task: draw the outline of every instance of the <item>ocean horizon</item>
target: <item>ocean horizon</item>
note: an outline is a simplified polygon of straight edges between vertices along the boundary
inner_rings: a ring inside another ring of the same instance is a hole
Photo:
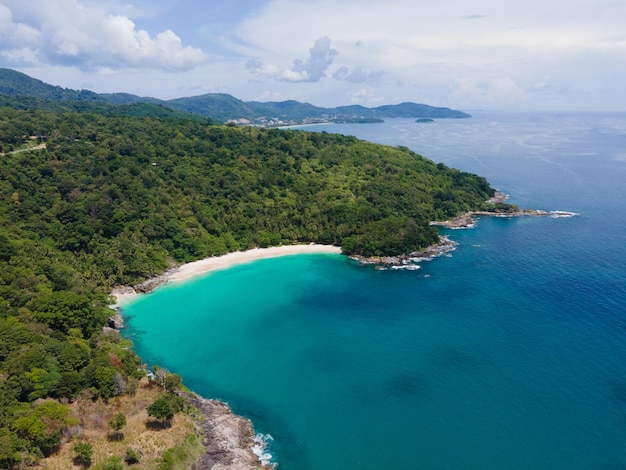
[[[626,113],[521,113],[475,112],[473,118],[417,123],[411,119],[392,119],[380,124],[338,124],[307,127],[305,131],[341,133],[384,144],[405,146],[432,160],[486,177],[492,186],[510,195],[509,202],[527,208],[576,212],[572,218],[529,217],[509,218],[480,217],[475,229],[440,230],[458,244],[453,252],[431,261],[422,262],[418,271],[377,270],[336,254],[307,254],[255,261],[160,288],[122,307],[128,323],[124,335],[132,339],[142,359],[180,374],[188,387],[203,396],[227,401],[235,412],[251,419],[278,468],[303,470],[358,468],[431,469],[626,468],[626,270],[623,237],[626,222]]]

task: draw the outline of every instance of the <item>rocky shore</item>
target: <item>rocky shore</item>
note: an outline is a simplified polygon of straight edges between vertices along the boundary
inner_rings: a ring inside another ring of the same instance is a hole
[[[493,197],[485,202],[494,206],[492,210],[474,211],[470,211],[462,214],[455,218],[444,221],[434,221],[429,224],[452,229],[471,228],[477,225],[477,217],[482,216],[510,218],[515,217],[548,217],[559,218],[576,216],[574,212],[560,211],[551,211],[532,209],[518,209],[514,206],[497,207],[506,202],[509,196],[504,192],[496,191]]]
[[[430,225],[452,229],[475,228],[478,216],[503,217],[507,218],[518,217],[549,217],[558,218],[571,217],[578,214],[565,211],[551,211],[531,209],[520,210],[515,206],[504,204],[509,196],[505,193],[496,191],[493,197],[487,200],[486,204],[494,206],[492,210],[474,211],[469,211],[449,220],[443,221],[431,221]],[[383,257],[374,256],[370,257],[355,255],[350,257],[364,264],[373,264],[379,269],[419,269],[418,263],[425,260],[430,260],[445,254],[455,249],[456,243],[445,236],[441,236],[439,242],[429,246],[422,251],[393,256]]]
[[[523,209],[525,210],[507,211],[473,211],[467,212],[455,218],[444,221],[434,221],[430,222],[430,225],[438,226],[452,229],[471,228],[476,226],[478,216],[484,216],[508,218],[527,216],[539,217],[546,216],[566,216],[565,214],[575,215],[572,213],[568,213],[561,211],[550,211],[530,209]]]
[[[268,462],[263,462],[260,456],[265,455],[263,446],[255,439],[255,435],[251,421],[241,416],[234,414],[228,405],[217,400],[206,399],[193,392],[177,392],[201,412],[197,424],[198,430],[205,448],[205,452],[196,463],[193,468],[197,470],[224,470],[228,469],[243,470],[271,469],[276,467]],[[124,327],[123,318],[118,307],[114,307],[115,314],[109,317],[107,329],[113,329],[118,330]],[[123,293],[133,295],[137,294],[136,288],[126,288]]]
[[[420,251],[413,252],[409,254],[404,254],[393,256],[371,256],[351,255],[350,258],[364,264],[371,265],[375,265],[377,269],[401,269],[412,270],[419,269],[419,263],[426,260],[431,260],[454,250],[456,246],[456,242],[452,241],[447,237],[441,236],[439,242],[431,245]]]
[[[270,469],[275,467],[270,464],[262,462],[255,450],[258,446],[253,429],[252,423],[247,419],[233,413],[225,403],[219,401],[206,399],[194,393],[180,393],[195,407],[201,411],[201,417],[198,426],[206,450],[194,467],[197,470],[224,470],[228,469],[245,470]]]

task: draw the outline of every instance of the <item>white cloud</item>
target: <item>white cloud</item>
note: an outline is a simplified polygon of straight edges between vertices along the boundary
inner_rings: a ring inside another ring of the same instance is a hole
[[[289,69],[290,57],[297,57],[304,46],[322,35],[332,38],[333,46],[339,53],[327,70],[328,79],[319,78],[328,99],[353,99],[359,90],[346,90],[346,86],[366,83],[387,99],[413,100],[415,96],[433,97],[441,105],[459,105],[482,97],[495,105],[542,106],[548,89],[532,89],[546,74],[551,76],[550,95],[555,99],[559,93],[565,96],[577,89],[593,87],[593,80],[585,78],[588,84],[578,87],[572,85],[582,76],[595,75],[598,86],[602,81],[603,70],[614,69],[608,56],[623,56],[626,52],[626,30],[623,26],[626,10],[625,2],[597,0],[527,0],[523,2],[494,2],[490,0],[433,2],[356,0],[271,0],[264,7],[254,10],[235,29],[237,37],[230,45],[234,52],[260,58],[263,64],[273,64],[273,73]],[[576,58],[591,56],[598,67],[584,71],[584,61]],[[625,68],[613,78],[614,84],[626,80]],[[567,107],[575,106],[578,96],[571,95]],[[471,89],[461,83],[464,79],[476,84]],[[295,72],[290,79],[297,80],[303,78]],[[481,90],[481,84],[487,84],[488,90]],[[335,79],[336,85],[332,87],[330,77]],[[398,82],[405,85],[400,92]]]
[[[376,80],[380,78],[385,73],[382,71],[367,71],[359,66],[355,67],[351,70],[346,66],[342,66],[333,73],[333,78],[337,80],[343,80],[348,81],[354,83],[361,83],[366,82],[372,80]]]
[[[489,107],[498,106],[516,107],[528,99],[527,92],[509,77],[500,77],[477,82],[473,78],[463,77],[456,80],[456,87],[449,97],[457,102],[462,103],[467,107],[485,106]]]
[[[291,69],[281,70],[278,66],[265,64],[259,60],[253,59],[249,60],[246,64],[246,69],[258,76],[264,76],[286,81],[291,82],[316,82],[325,76],[325,72],[332,63],[338,51],[331,47],[331,40],[327,37],[321,37],[316,40],[313,47],[309,49],[309,59],[305,62],[296,58]]]
[[[430,2],[410,0],[235,0],[220,3],[191,0],[0,0],[0,63],[63,86],[94,85],[97,91],[126,91],[160,97],[189,96],[204,89],[228,93],[246,100],[277,96],[329,107],[356,102],[367,104],[412,101],[459,108],[572,109],[623,109],[626,97],[622,84],[626,82],[626,29],[622,26],[626,13],[626,2],[615,0],[526,0],[522,2],[496,2],[489,0]]]
[[[170,30],[158,33],[154,38],[146,31],[138,28],[130,18],[121,14],[111,14],[95,6],[88,6],[75,0],[29,0],[28,5],[22,0],[0,0],[0,52],[6,59],[18,63],[43,63],[72,65],[86,69],[97,69],[104,67],[119,69],[144,67],[171,70],[187,70],[207,62],[209,56],[200,49],[182,45],[180,37]]]
[[[346,93],[346,98],[348,103],[355,104],[366,104],[369,106],[373,106],[377,104],[381,104],[383,100],[379,97],[377,97],[375,91],[370,88],[362,88],[355,91],[351,91]]]

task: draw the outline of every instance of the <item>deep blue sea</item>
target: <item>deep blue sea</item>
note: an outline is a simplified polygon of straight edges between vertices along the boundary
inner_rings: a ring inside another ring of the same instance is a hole
[[[187,386],[205,396],[223,399],[237,412],[251,418],[258,432],[273,436],[268,448],[280,469],[625,469],[626,461],[626,114],[529,114],[476,112],[472,118],[418,124],[407,118],[376,124],[314,126],[307,130],[343,133],[386,144],[406,146],[433,160],[487,177],[493,186],[511,195],[510,202],[523,207],[576,212],[573,218],[482,218],[475,229],[445,231],[459,246],[448,256],[425,263],[416,271],[379,271],[336,255],[302,255],[258,261],[158,289],[123,308],[129,325],[126,332],[144,360],[181,374]]]

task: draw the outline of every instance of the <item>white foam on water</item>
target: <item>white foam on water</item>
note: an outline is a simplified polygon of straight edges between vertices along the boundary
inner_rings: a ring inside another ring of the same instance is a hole
[[[390,269],[395,270],[412,270],[410,271],[422,269],[419,265],[415,264],[402,264],[404,265],[399,265],[391,266]]]
[[[577,216],[578,214],[573,212],[563,211],[558,211],[554,210],[556,211],[550,211],[550,217],[555,218],[567,218]]]
[[[262,465],[266,465],[275,468],[279,465],[272,461],[273,457],[272,453],[268,450],[268,446],[275,440],[270,434],[265,434],[257,433],[254,438],[254,444],[252,448],[253,453],[258,456],[260,461]]]

